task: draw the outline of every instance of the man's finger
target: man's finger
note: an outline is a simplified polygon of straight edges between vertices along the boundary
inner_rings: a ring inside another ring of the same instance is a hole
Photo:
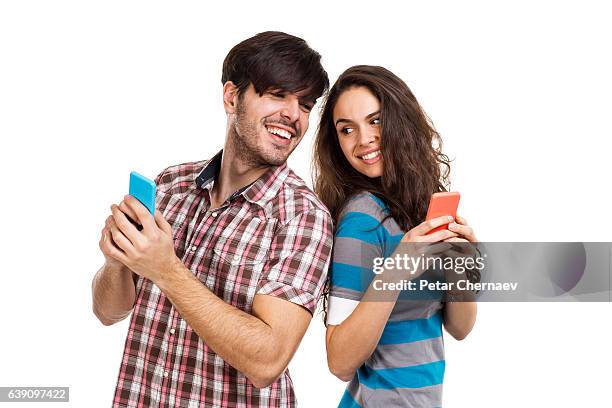
[[[147,230],[151,230],[155,226],[155,222],[153,217],[145,206],[139,201],[134,197],[130,195],[126,195],[124,198],[124,201],[127,205],[133,212],[136,218],[134,220],[143,226],[143,229]]]
[[[117,251],[121,254],[121,250],[119,250],[113,240],[112,236],[112,232],[110,231],[110,227],[106,227],[102,230],[100,239],[99,244],[100,249],[105,256],[108,256],[116,260],[118,255],[116,251]]]
[[[124,234],[119,230],[115,224],[111,224],[110,229],[111,237],[113,241],[117,248],[124,252],[125,254],[129,255],[134,253],[134,248],[132,244]]]
[[[114,224],[126,237],[130,242],[134,246],[138,246],[142,239],[140,233],[137,229],[127,218],[125,214],[121,211],[117,205],[112,205],[111,210],[113,214],[113,219],[111,222],[111,226]]]
[[[161,212],[157,210],[155,210],[154,214],[154,218],[157,225],[163,232],[167,234],[172,235],[172,228],[171,226],[166,220]]]
[[[105,254],[127,266],[128,259],[125,253],[124,253],[119,249],[111,242],[110,237],[104,242],[104,243],[106,250]],[[113,234],[109,232],[109,235]]]
[[[121,201],[119,205],[118,204],[120,210],[123,212],[135,222],[135,221],[137,218],[137,217],[133,210],[126,204],[125,200],[124,200],[122,201]]]

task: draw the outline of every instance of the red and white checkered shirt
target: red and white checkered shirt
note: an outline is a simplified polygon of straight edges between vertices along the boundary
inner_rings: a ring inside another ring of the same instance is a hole
[[[250,314],[255,294],[272,295],[302,306],[313,313],[325,281],[331,253],[333,236],[331,216],[314,194],[286,165],[271,168],[251,185],[235,193],[218,209],[210,209],[210,193],[220,166],[221,152],[211,160],[182,164],[167,168],[155,179],[158,187],[156,206],[172,226],[176,254],[201,282],[217,296],[229,304]],[[117,407],[295,407],[296,402],[288,369],[269,387],[258,389],[240,372],[228,364],[206,344],[180,315],[160,289],[149,280],[141,277],[136,284],[137,297],[131,320],[113,403]]]

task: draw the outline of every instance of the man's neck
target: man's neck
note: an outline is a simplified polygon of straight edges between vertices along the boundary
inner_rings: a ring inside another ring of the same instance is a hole
[[[236,191],[252,183],[263,175],[271,167],[267,166],[261,167],[256,167],[246,164],[235,155],[232,148],[227,145],[223,152],[218,176],[211,193],[211,209],[218,208]]]

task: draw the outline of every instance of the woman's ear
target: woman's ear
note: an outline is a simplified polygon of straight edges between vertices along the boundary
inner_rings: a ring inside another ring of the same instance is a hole
[[[227,81],[223,86],[223,101],[224,109],[227,114],[233,114],[235,113],[238,100],[238,89],[232,81]]]

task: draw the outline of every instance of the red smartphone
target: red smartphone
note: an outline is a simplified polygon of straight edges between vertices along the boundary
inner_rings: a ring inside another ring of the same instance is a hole
[[[450,215],[455,219],[460,198],[460,194],[457,192],[439,192],[432,195],[429,205],[426,217],[426,221],[435,218],[446,215]],[[428,234],[430,234],[447,228],[449,224],[445,224],[431,230]]]

